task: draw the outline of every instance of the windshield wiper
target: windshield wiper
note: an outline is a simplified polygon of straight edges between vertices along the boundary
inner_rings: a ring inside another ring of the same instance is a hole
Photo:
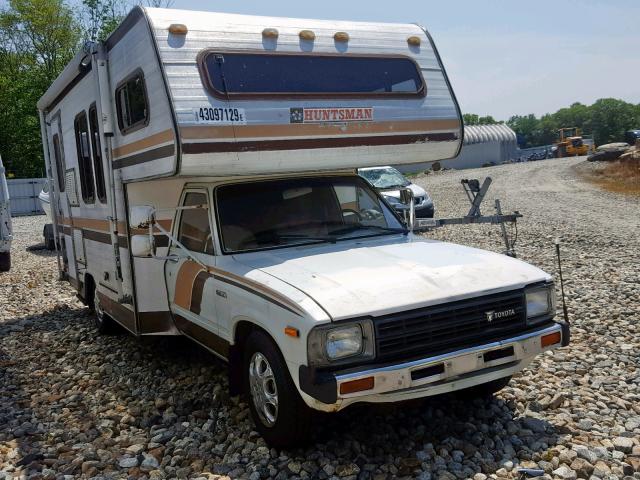
[[[328,242],[334,244],[337,242],[336,238],[331,236],[315,236],[300,234],[276,234],[277,238],[280,239],[307,240]]]
[[[382,232],[397,233],[401,233],[405,235],[409,233],[409,230],[405,228],[387,227],[375,225],[369,225],[357,224],[351,226],[336,230],[331,232],[332,235],[340,235],[353,232],[358,230],[367,229],[374,229]]]

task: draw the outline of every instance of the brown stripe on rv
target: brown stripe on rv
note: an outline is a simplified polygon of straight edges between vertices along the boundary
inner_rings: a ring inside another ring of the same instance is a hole
[[[269,137],[286,137],[327,135],[350,135],[421,132],[460,129],[460,124],[458,120],[418,120],[420,121],[370,122],[362,122],[346,124],[293,124],[271,125],[221,126],[202,126],[182,127],[180,132],[183,139],[223,139]]]
[[[429,134],[399,135],[360,137],[328,138],[254,141],[243,141],[188,143],[183,144],[183,153],[190,154],[236,152],[269,151],[303,149],[310,149],[333,148],[365,146],[396,145],[445,141],[454,141],[458,139],[458,133],[431,133]]]
[[[111,238],[110,234],[102,232],[94,231],[92,230],[82,229],[84,239],[95,241],[101,243],[107,244],[111,244]]]
[[[140,153],[117,159],[112,162],[112,169],[120,169],[168,157],[173,156],[175,152],[175,148],[174,144],[168,145]]]
[[[180,268],[177,275],[175,286],[174,303],[179,306],[189,311],[191,305],[194,283],[195,279],[199,272],[203,271],[202,266],[192,261],[185,261]]]
[[[207,272],[203,270],[197,274],[193,285],[193,289],[190,306],[190,311],[194,313],[199,315],[201,312],[201,306],[204,287],[207,279],[212,278],[212,275]]]
[[[173,322],[173,317],[169,311],[156,311],[152,312],[138,312],[139,328],[139,334],[160,333],[166,333],[175,331],[175,326]]]
[[[223,338],[187,319],[179,315],[174,315],[175,325],[182,333],[213,351],[228,359],[230,343]]]
[[[276,291],[245,277],[239,276],[227,271],[221,270],[210,266],[207,271],[214,273],[215,278],[221,281],[232,284],[252,293],[256,294],[277,305],[298,315],[300,315],[302,312],[298,305]]]
[[[212,275],[216,279],[247,291],[297,315],[301,317],[302,311],[299,306],[277,292],[257,282],[213,267],[208,267],[206,271],[197,263],[188,260],[180,267],[176,281],[174,304],[198,314],[201,310],[202,297],[205,281]]]
[[[76,228],[88,228],[101,231],[106,233],[110,233],[109,229],[110,225],[108,220],[95,219],[80,217],[75,217],[71,220],[66,217],[60,217],[58,224],[59,232],[61,229],[61,225],[72,225]],[[156,222],[157,223],[166,230],[171,230],[172,226],[172,219],[157,219]],[[131,234],[148,234],[148,229],[131,228]],[[126,222],[118,222],[117,225],[118,233],[123,234],[126,230]],[[155,228],[153,233],[161,233],[159,229]]]
[[[107,313],[131,332],[136,333],[135,322],[135,315],[133,311],[121,304],[100,292],[98,292],[101,305]]]
[[[167,130],[148,136],[142,139],[113,149],[112,152],[114,158],[117,158],[134,153],[138,151],[157,146],[164,143],[175,140],[174,134],[173,130]]]

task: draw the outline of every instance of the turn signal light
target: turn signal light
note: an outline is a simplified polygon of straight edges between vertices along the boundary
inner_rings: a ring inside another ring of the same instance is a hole
[[[291,337],[298,338],[300,334],[299,335],[299,330],[293,327],[287,326],[284,330],[285,334]]]
[[[374,389],[374,377],[366,377],[366,378],[345,382],[340,385],[340,394],[348,394],[368,390]]]
[[[541,337],[541,347],[543,348],[547,346],[553,345],[561,342],[561,333],[559,332],[555,332]]]

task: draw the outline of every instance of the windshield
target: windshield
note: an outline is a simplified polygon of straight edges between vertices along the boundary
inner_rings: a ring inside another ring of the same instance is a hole
[[[399,171],[394,168],[388,167],[390,168],[368,169],[359,171],[359,174],[368,181],[375,187],[381,189],[387,189],[397,187],[407,187],[410,183]]]
[[[380,199],[367,183],[358,176],[348,177],[332,177],[287,179],[225,185],[215,189],[217,211],[222,244],[225,252],[239,252],[324,242],[334,243],[341,240],[407,232],[395,214]]]

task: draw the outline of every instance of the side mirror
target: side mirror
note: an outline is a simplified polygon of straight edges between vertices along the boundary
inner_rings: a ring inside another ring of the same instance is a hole
[[[142,205],[144,206],[133,206],[130,211],[129,222],[131,228],[138,229],[144,229],[149,227],[149,225],[155,223],[155,209],[151,206]]]
[[[415,218],[415,211],[414,198],[413,191],[408,188],[403,188],[399,190],[400,196],[400,200],[403,204],[408,206],[408,210],[405,214],[405,218],[407,226],[410,230],[414,230]],[[407,219],[407,212],[409,217]]]
[[[409,205],[413,198],[413,191],[408,188],[402,188],[404,189],[400,189],[399,194],[400,192],[400,200],[403,204],[408,205]]]
[[[155,252],[155,248],[152,236],[148,235],[132,235],[131,238],[131,243],[130,247],[132,256],[139,258],[150,258],[154,256]]]

